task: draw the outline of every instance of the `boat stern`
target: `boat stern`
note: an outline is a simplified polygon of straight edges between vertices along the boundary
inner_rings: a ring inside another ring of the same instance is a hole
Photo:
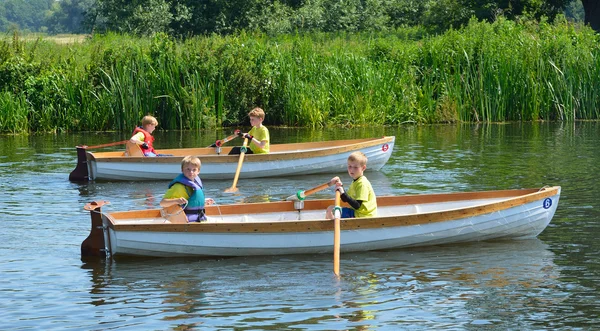
[[[69,178],[70,181],[79,182],[86,182],[90,180],[87,157],[87,146],[83,145],[84,146],[77,146],[77,163],[75,169],[70,173]]]
[[[101,207],[109,203],[108,201],[95,201],[85,205],[84,209],[90,211],[91,221],[91,228],[90,233],[86,239],[81,243],[81,259],[85,261],[90,260],[104,258],[108,257],[108,250],[105,241]]]

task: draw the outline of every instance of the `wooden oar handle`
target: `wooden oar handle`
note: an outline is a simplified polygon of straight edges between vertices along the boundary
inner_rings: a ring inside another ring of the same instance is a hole
[[[243,162],[247,147],[248,141],[247,137],[246,139],[245,137],[242,147],[240,149],[240,154],[237,167],[232,186],[224,191],[227,193],[236,192],[238,191],[238,190],[236,186],[238,181]]]
[[[219,141],[220,143],[221,144],[217,146],[219,146],[232,140],[239,136],[240,130],[236,130],[233,134]]]
[[[340,257],[341,235],[341,206],[340,208],[341,200],[341,196],[340,191],[336,190],[335,194],[334,225],[334,253],[333,259],[334,265],[333,269],[335,275],[339,277],[340,271],[339,273],[340,267]]]
[[[326,182],[316,187],[304,191],[304,196],[307,196],[316,193],[329,187],[330,186],[331,186],[330,182]]]
[[[234,139],[240,134],[241,130],[238,129],[233,132],[235,133],[223,139],[219,140],[218,140],[210,146],[208,147],[220,147],[224,144]]]
[[[316,187],[303,191],[301,190],[297,191],[295,195],[290,196],[285,200],[290,201],[303,201],[306,197],[307,196],[313,194],[322,190],[332,185],[331,182],[326,182]]]
[[[81,147],[85,149],[94,149],[106,147],[114,146],[127,143],[130,140],[126,140],[122,141],[110,143],[99,145],[94,146],[90,146],[82,145]]]

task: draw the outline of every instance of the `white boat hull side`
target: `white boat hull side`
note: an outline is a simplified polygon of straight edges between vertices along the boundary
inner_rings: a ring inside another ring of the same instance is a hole
[[[416,246],[425,246],[494,239],[525,239],[537,236],[550,222],[558,205],[559,193],[549,198],[553,201],[549,209],[544,208],[542,201],[535,201],[490,213],[447,221],[435,222],[416,225],[361,229],[357,230],[344,230],[342,224],[341,241],[341,252],[348,252],[389,249]],[[328,253],[333,250],[333,235],[331,231],[272,233],[232,233],[125,231],[116,232],[109,228],[111,250],[113,255],[134,255],[164,257],[187,256],[241,256]]]
[[[303,158],[283,159],[268,161],[253,161],[253,155],[246,155],[240,174],[240,178],[280,177],[284,176],[303,175],[326,173],[334,173],[345,171],[347,158],[353,152],[358,150],[364,153],[368,158],[368,171],[376,171],[381,169],[387,162],[391,156],[394,145],[394,140],[386,144],[386,150],[383,150],[381,144],[335,154]],[[171,180],[181,172],[181,158],[174,157],[172,162],[146,162],[142,163],[134,160],[127,162],[122,160],[118,162],[102,159],[93,159],[88,162],[88,169],[90,177],[94,180]],[[201,179],[232,179],[236,172],[238,163],[236,158],[233,162],[211,162],[215,156],[204,157],[200,156],[202,162]],[[278,153],[269,154],[276,157]]]
[[[361,251],[367,247],[371,250],[386,249],[399,247],[426,246],[497,239],[527,239],[536,237],[550,222],[556,209],[558,198],[552,200],[554,208],[547,210],[540,208],[540,203],[536,202],[504,211],[475,217],[439,223],[405,227],[401,227],[401,233],[388,229],[372,229],[373,233],[366,234],[361,231],[354,238],[351,233],[342,232],[342,250],[355,251]],[[366,246],[362,239],[363,236],[379,238],[377,243],[371,242]]]

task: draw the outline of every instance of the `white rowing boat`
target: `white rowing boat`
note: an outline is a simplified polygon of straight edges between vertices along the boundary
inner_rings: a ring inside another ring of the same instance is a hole
[[[78,163],[68,178],[73,181],[104,180],[171,180],[181,172],[181,160],[188,155],[197,155],[202,160],[201,179],[232,179],[237,170],[239,155],[227,155],[232,147],[168,149],[158,150],[158,153],[171,156],[153,157],[145,157],[134,147],[129,151],[93,152],[86,146],[77,146]],[[277,144],[271,145],[269,154],[249,154],[245,156],[239,177],[244,178],[276,177],[285,176],[345,172],[347,165],[347,158],[352,152],[361,151],[368,157],[368,170],[379,170],[384,166],[391,156],[395,140],[394,136],[377,138],[326,141],[303,143]]]
[[[211,257],[327,253],[332,252],[334,243],[334,221],[324,219],[325,210],[332,200],[315,200],[219,205],[208,206],[206,210],[208,221],[201,223],[187,223],[184,213],[157,209],[111,212],[102,211],[105,201],[94,202],[86,205],[85,209],[91,211],[92,227],[89,237],[83,241],[81,248],[82,258],[97,257],[141,256],[164,257],[192,256]],[[370,218],[341,219],[341,253],[446,244],[496,239],[523,239],[535,237],[547,227],[557,209],[561,188],[555,186],[538,189],[531,189],[378,197],[378,216]]]

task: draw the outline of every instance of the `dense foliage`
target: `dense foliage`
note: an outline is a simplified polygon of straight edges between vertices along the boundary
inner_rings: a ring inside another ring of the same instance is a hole
[[[305,32],[343,32],[392,31],[400,27],[421,26],[434,33],[440,33],[451,27],[456,28],[466,25],[472,17],[490,22],[500,15],[511,20],[526,18],[539,20],[543,17],[552,22],[557,14],[564,13],[570,18],[583,20],[582,6],[588,1],[574,0],[475,0],[277,0],[3,0],[0,4],[0,31],[18,30],[31,32],[70,33],[115,32],[150,36],[158,32],[184,37],[216,33],[229,34],[240,30],[255,31],[271,34]],[[590,12],[588,16],[593,17],[594,12]]]
[[[247,123],[246,112],[254,106],[262,106],[267,112],[266,124],[295,126],[362,125],[391,125],[406,122],[428,123],[463,121],[558,120],[600,119],[600,44],[597,35],[590,29],[563,21],[519,24],[501,18],[492,24],[473,20],[464,30],[450,30],[443,35],[417,38],[424,35],[423,30],[412,28],[400,29],[394,32],[345,34],[323,33],[270,36],[264,34],[194,37],[180,42],[165,34],[157,34],[150,39],[111,34],[95,37],[80,44],[58,45],[50,41],[25,42],[17,35],[0,41],[0,132],[106,130],[131,130],[146,113],[155,114],[162,129],[190,129]]]
[[[93,6],[97,1],[93,0],[3,0],[0,3],[0,31],[4,31],[8,32],[16,30],[28,32],[69,33],[84,33],[86,28],[84,24],[88,13],[92,13]]]

